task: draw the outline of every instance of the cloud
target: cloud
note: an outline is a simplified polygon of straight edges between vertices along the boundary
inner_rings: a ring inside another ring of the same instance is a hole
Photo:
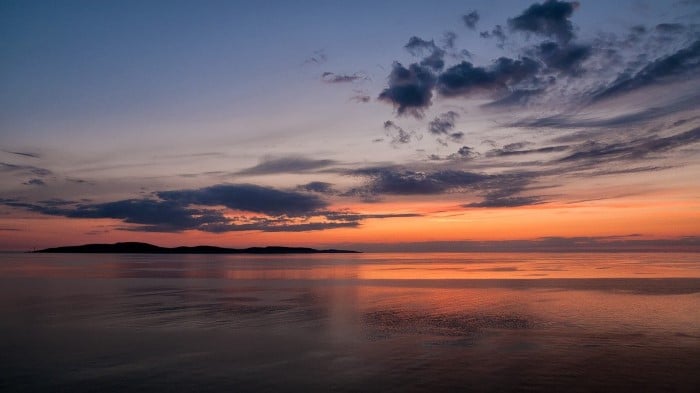
[[[333,188],[333,184],[325,182],[315,181],[303,185],[299,185],[296,189],[303,191],[314,192],[322,194],[334,194],[337,192]]]
[[[437,71],[441,70],[445,64],[444,59],[445,51],[437,46],[433,40],[428,41],[415,36],[409,38],[409,42],[404,46],[413,56],[420,56],[427,55],[421,60],[420,65],[431,69]],[[452,41],[453,44],[454,39]]]
[[[396,124],[392,121],[389,120],[384,123],[383,127],[388,136],[391,137],[391,144],[396,147],[401,145],[408,144],[415,139],[421,139],[420,135],[413,131],[406,131],[401,127]]]
[[[540,68],[537,62],[527,57],[517,60],[501,57],[488,68],[474,66],[472,63],[464,61],[448,69],[440,75],[437,81],[437,90],[441,95],[449,97],[470,95],[476,92],[501,93],[521,82],[536,75]]]
[[[337,211],[335,212],[324,212],[323,215],[327,218],[331,220],[342,221],[359,221],[369,219],[377,219],[398,218],[421,217],[421,214],[413,213],[399,213],[377,214],[361,214],[348,211]]]
[[[486,39],[494,38],[498,41],[499,45],[498,46],[502,48],[507,38],[503,28],[501,25],[497,25],[490,31],[482,31],[479,36]]]
[[[534,174],[523,172],[524,173],[506,174],[494,177],[485,182],[482,188],[489,190],[484,194],[482,201],[463,205],[463,207],[476,208],[490,208],[513,207],[533,205],[544,203],[543,197],[537,196],[524,196],[520,195],[533,180]]]
[[[589,58],[592,52],[592,48],[586,45],[572,44],[562,45],[549,41],[537,45],[534,54],[540,59],[551,69],[559,71],[568,74],[575,75],[583,72],[581,65],[583,61]]]
[[[220,210],[191,208],[179,201],[169,200],[139,199],[130,199],[99,204],[79,205],[75,210],[69,211],[62,215],[72,218],[104,218],[119,219],[126,223],[139,225],[136,229],[140,231],[159,232],[177,232],[192,229],[197,229],[205,225],[212,225],[225,224],[229,222]]]
[[[24,185],[43,186],[47,185],[46,184],[43,180],[37,178],[33,178],[27,181],[28,182],[23,183]]]
[[[366,252],[423,252],[430,251],[453,252],[592,252],[652,252],[656,251],[695,252],[700,251],[700,237],[693,236],[665,239],[640,239],[638,234],[627,235],[592,237],[545,237],[534,239],[496,241],[470,240],[400,243],[382,243],[343,245],[360,249]],[[641,279],[639,292],[648,294],[655,293],[673,294],[674,293],[698,293],[698,283],[694,280],[692,284],[666,287],[661,288],[648,286],[645,279]],[[574,284],[581,289],[593,289],[600,290],[600,280],[596,280],[596,287],[588,287],[593,280],[568,280],[553,283],[548,280],[528,280],[532,285],[555,286],[565,286],[570,289]],[[629,282],[625,281],[622,288],[617,280],[605,280],[606,284],[610,290],[629,290]]]
[[[326,50],[320,49],[322,50],[317,50],[312,53],[312,55],[307,58],[303,63],[305,65],[319,65],[327,62],[327,55],[325,51]]]
[[[451,159],[463,159],[461,160],[469,159],[473,159],[477,157],[478,155],[479,154],[474,151],[474,149],[468,146],[461,146],[456,153],[451,154],[448,158]]]
[[[455,121],[459,116],[458,112],[453,111],[449,111],[439,115],[432,120],[428,125],[428,129],[432,134],[437,135],[445,135],[454,129],[455,125]]]
[[[457,170],[445,170],[428,172],[416,171],[392,167],[375,167],[355,170],[351,174],[369,179],[365,186],[350,190],[346,195],[380,195],[384,194],[397,195],[427,195],[440,194],[450,191],[467,188],[473,188],[477,184],[489,178],[487,175]]]
[[[535,205],[545,203],[540,197],[514,196],[502,197],[497,195],[487,194],[483,201],[463,205],[463,207],[480,208],[496,208],[517,207]]]
[[[576,129],[587,128],[608,129],[612,127],[632,126],[661,119],[670,115],[686,111],[694,111],[700,101],[700,95],[694,92],[693,94],[679,97],[672,101],[656,106],[639,110],[634,112],[618,114],[611,117],[583,117],[564,114],[519,120],[506,125],[510,127],[547,128],[556,129]],[[574,139],[579,139],[577,134],[560,137],[556,140],[563,141]]]
[[[3,152],[21,156],[25,157],[36,158],[40,158],[40,156],[38,154],[34,153],[24,152],[14,151],[2,150]]]
[[[463,140],[464,134],[463,132],[454,132],[449,134],[448,139],[453,142],[460,142]]]
[[[655,25],[655,29],[656,31],[664,34],[677,34],[685,31],[686,29],[687,28],[683,25],[678,23],[663,23]]]
[[[347,83],[354,82],[360,80],[366,80],[369,78],[362,73],[346,74],[338,74],[331,72],[324,72],[321,77],[321,80],[326,83]]]
[[[670,166],[645,166],[641,167],[624,168],[612,169],[608,169],[598,170],[589,174],[591,176],[601,176],[616,175],[636,173],[653,172],[664,170],[673,168]]]
[[[432,91],[436,81],[436,77],[430,69],[415,63],[406,68],[400,62],[394,62],[391,72],[388,79],[388,87],[382,91],[378,97],[379,100],[391,103],[395,108],[399,115],[409,114],[420,119],[423,115],[423,110],[431,105],[432,101]]]
[[[351,97],[350,96],[350,100],[357,103],[367,103],[371,101],[371,97],[369,95],[363,94],[357,94]]]
[[[20,173],[29,174],[42,177],[51,175],[54,173],[48,169],[27,165],[22,165],[12,164],[4,162],[0,162],[0,172],[16,172]]]
[[[657,135],[648,137],[613,143],[609,143],[590,141],[575,148],[574,152],[560,159],[559,162],[587,161],[591,162],[637,160],[644,158],[653,153],[659,153],[700,142],[700,127],[688,131],[669,136],[663,137]]]
[[[466,27],[473,30],[475,29],[480,17],[479,13],[475,10],[472,10],[466,14],[462,15],[462,19]]]
[[[569,150],[570,146],[566,145],[550,146],[543,147],[539,148],[529,149],[522,149],[524,146],[524,144],[520,143],[513,144],[507,145],[500,149],[494,149],[486,153],[486,157],[495,157],[516,156],[532,154],[541,154],[561,152]]]
[[[236,173],[243,175],[261,175],[285,173],[301,173],[313,171],[337,164],[335,160],[322,159],[318,160],[314,159],[310,159],[298,156],[290,156],[277,158],[269,157],[265,157],[259,164],[242,170]]]
[[[657,59],[649,63],[640,70],[634,74],[622,73],[617,79],[594,95],[594,99],[602,99],[648,86],[654,84],[675,80],[679,77],[697,71],[700,67],[700,39],[672,54]]]
[[[220,184],[206,188],[156,192],[145,198],[129,199],[100,203],[85,203],[55,199],[46,200],[33,203],[23,202],[16,199],[0,199],[0,204],[42,214],[79,219],[116,219],[131,225],[119,228],[123,230],[153,232],[178,232],[193,230],[217,233],[235,231],[294,232],[358,227],[366,219],[413,217],[418,215],[412,213],[392,214],[362,214],[346,210],[332,211],[326,209],[328,204],[315,195],[248,184]],[[312,182],[304,187],[318,191],[330,191],[328,183]],[[243,212],[238,215],[234,212]]]
[[[457,34],[451,31],[448,31],[444,33],[443,38],[443,43],[445,48],[448,49],[454,49],[455,45],[455,42],[457,38]]]
[[[366,178],[365,185],[350,190],[343,195],[348,196],[360,196],[370,200],[375,200],[383,195],[439,195],[449,193],[472,193],[477,192],[483,194],[483,201],[464,205],[464,207],[509,207],[530,205],[544,203],[543,196],[524,196],[520,194],[526,192],[540,174],[533,172],[521,172],[489,175],[467,171],[447,169],[428,171],[417,171],[399,167],[372,167],[355,170],[349,174]],[[460,151],[460,155],[468,157],[474,154],[470,147],[464,146]]]
[[[412,36],[404,47],[410,53],[415,56],[420,56],[427,52],[431,52],[438,48],[433,40],[428,41],[423,39],[416,36]]]
[[[528,8],[520,15],[507,21],[511,30],[543,36],[551,38],[556,38],[559,42],[566,43],[570,41],[574,36],[573,26],[569,19],[579,4],[578,2],[570,2],[554,0],[547,0],[542,4],[537,3],[532,5]]]
[[[279,190],[272,188],[249,184],[221,184],[200,189],[186,190],[164,191],[157,192],[155,195],[167,202],[175,202],[182,205],[224,206],[230,209],[272,215],[301,216],[308,215],[321,208],[325,208],[327,204],[316,196],[303,193]]]

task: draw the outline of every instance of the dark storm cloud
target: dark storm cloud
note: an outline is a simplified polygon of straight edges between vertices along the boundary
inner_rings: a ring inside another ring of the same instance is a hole
[[[407,68],[398,62],[394,62],[391,73],[388,78],[388,87],[382,91],[378,97],[379,100],[388,102],[394,105],[399,115],[410,114],[418,118],[423,117],[423,110],[431,105],[432,95],[432,91],[435,85],[436,78],[430,68],[413,63]]]
[[[449,97],[463,95],[468,95],[474,92],[481,91],[496,93],[506,90],[511,86],[536,75],[541,67],[537,62],[527,57],[518,60],[502,57],[494,62],[490,67],[475,67],[472,63],[464,61],[448,69],[439,76],[437,83],[437,89],[441,95]]]
[[[304,157],[294,156],[288,157],[266,158],[258,164],[252,167],[237,172],[238,174],[247,175],[260,175],[286,173],[302,173],[316,170],[337,164],[336,161],[325,159],[309,159]]]
[[[649,63],[639,71],[633,74],[625,73],[621,74],[617,79],[594,95],[594,99],[602,99],[658,83],[674,80],[681,76],[688,75],[700,69],[700,40],[697,40],[688,46],[679,50],[674,53],[655,60]]]
[[[303,193],[279,190],[272,188],[249,184],[221,184],[214,186],[198,189],[155,192],[157,196],[165,201],[177,203],[181,205],[223,206],[236,210],[273,215],[301,216],[311,214],[315,211],[328,205],[316,196]]]
[[[509,27],[514,31],[529,33],[552,38],[556,38],[560,42],[565,43],[570,41],[574,36],[573,26],[569,19],[579,4],[578,2],[570,2],[554,0],[548,0],[543,3],[537,3],[532,5],[528,8],[520,15],[514,18],[508,20]]]
[[[347,83],[354,82],[360,80],[367,80],[367,76],[361,73],[347,74],[339,74],[331,72],[324,72],[321,77],[321,81],[328,83]]]
[[[439,115],[432,120],[428,125],[428,129],[432,134],[437,135],[445,135],[454,129],[455,125],[455,121],[459,116],[458,112],[453,111],[449,111]]]
[[[585,60],[589,58],[592,52],[592,48],[586,45],[572,44],[563,45],[553,42],[545,42],[536,46],[534,54],[547,65],[547,67],[564,73],[573,75],[582,73],[582,68],[581,63]]]
[[[475,10],[472,10],[466,14],[462,15],[462,19],[466,27],[473,30],[475,29],[480,17],[479,13]]]

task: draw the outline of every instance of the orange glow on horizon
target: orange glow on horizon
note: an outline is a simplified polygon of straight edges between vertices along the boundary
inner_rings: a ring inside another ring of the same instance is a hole
[[[645,238],[667,238],[700,235],[700,202],[692,200],[657,200],[628,198],[572,204],[554,203],[512,208],[463,208],[450,201],[421,203],[417,202],[360,204],[334,206],[333,210],[344,210],[365,214],[391,214],[414,213],[421,216],[362,220],[358,228],[346,228],[301,232],[262,232],[248,231],[220,233],[210,233],[191,230],[180,233],[143,232],[122,230],[129,225],[116,220],[104,219],[72,219],[42,216],[7,219],[5,224],[18,230],[3,232],[2,248],[18,250],[87,243],[109,243],[121,241],[143,241],[165,246],[210,244],[222,246],[241,247],[267,245],[316,246],[347,243],[399,243],[472,240],[479,241],[493,241],[550,237],[589,237],[640,234]]]

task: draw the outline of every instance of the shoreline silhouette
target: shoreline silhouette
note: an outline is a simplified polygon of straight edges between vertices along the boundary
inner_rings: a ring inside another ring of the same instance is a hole
[[[109,253],[113,254],[128,253],[173,254],[305,254],[328,253],[359,253],[359,251],[332,249],[318,249],[303,247],[270,246],[262,247],[252,247],[240,249],[204,245],[194,246],[162,247],[147,243],[137,242],[121,242],[110,244],[89,244],[74,246],[64,246],[31,251],[29,253]]]

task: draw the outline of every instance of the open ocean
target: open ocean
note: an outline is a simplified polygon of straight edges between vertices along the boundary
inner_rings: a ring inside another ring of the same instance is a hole
[[[700,388],[700,254],[649,253],[495,254],[380,254],[258,255],[20,254],[0,253],[0,392],[126,392],[155,391],[178,392],[441,392],[445,391],[484,392],[538,391],[551,392],[698,392]]]

